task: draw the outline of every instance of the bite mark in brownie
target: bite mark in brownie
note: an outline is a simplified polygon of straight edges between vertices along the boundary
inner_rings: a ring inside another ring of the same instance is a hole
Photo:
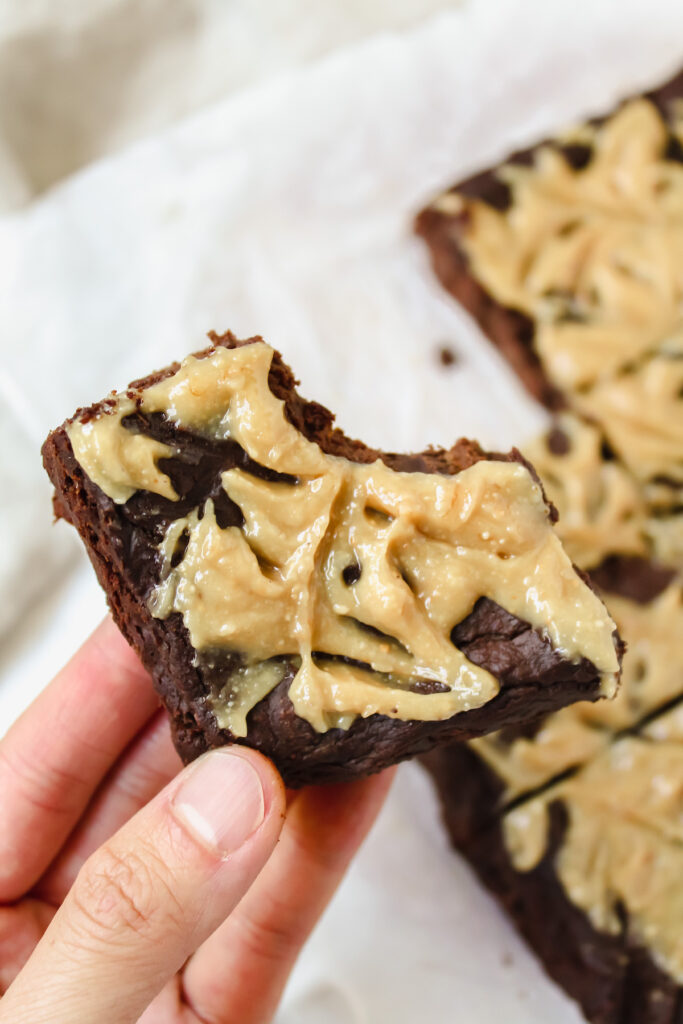
[[[385,486],[393,469],[405,481],[447,493],[479,466],[507,481],[532,479],[522,457],[488,455],[471,442],[461,441],[448,451],[431,449],[410,457],[381,453],[349,439],[333,426],[330,412],[297,396],[291,373],[272,351],[267,387],[272,398],[284,401],[281,455],[266,465],[247,451],[255,440],[218,404],[208,431],[205,404],[187,406],[183,417],[155,401],[180,379],[178,364],[133,385],[122,400],[92,406],[51,434],[44,447],[44,460],[56,489],[55,510],[79,528],[120,628],[140,654],[170,712],[177,746],[185,760],[229,740],[248,743],[272,757],[289,785],[348,778],[376,770],[428,748],[445,738],[470,736],[552,710],[578,698],[593,699],[610,686],[609,671],[600,672],[579,650],[571,660],[560,654],[536,626],[514,615],[515,629],[501,632],[501,616],[510,616],[488,593],[460,614],[437,648],[455,651],[470,678],[493,682],[493,688],[445,713],[436,706],[451,698],[452,677],[439,678],[437,661],[416,675],[401,643],[374,617],[366,614],[368,630],[354,629],[353,643],[319,650],[313,638],[307,650],[272,649],[273,635],[253,630],[248,639],[258,656],[250,659],[239,639],[223,644],[220,615],[212,627],[177,596],[194,585],[192,572],[182,573],[208,536],[210,544],[236,544],[250,561],[243,578],[262,587],[277,581],[281,570],[251,536],[252,547],[241,543],[260,514],[259,503],[289,497],[308,473],[321,479],[321,461],[330,455],[344,461],[342,482],[357,484],[375,473]],[[332,664],[336,682],[350,680],[364,698],[370,685],[386,706],[386,689],[396,691],[386,714],[353,702],[322,711],[329,718],[311,723],[293,702],[296,678],[306,660],[310,671],[326,677]],[[604,628],[585,621],[581,633],[592,627],[603,655],[606,629],[614,664],[614,642],[604,612],[564,559],[566,582],[588,609],[600,609]],[[340,565],[335,595],[365,586],[369,574],[349,546]],[[101,448],[88,449],[93,428],[106,416],[108,429],[117,415],[116,448],[120,460],[101,465]],[[240,707],[247,735],[240,736],[220,722],[226,700],[233,701],[237,682],[258,699]],[[194,360],[208,362],[215,353],[267,348],[259,338],[240,343],[227,334]],[[396,517],[380,503],[370,517],[375,531],[387,531]],[[89,468],[113,497],[91,480],[74,455],[73,437]],[[360,576],[351,584],[342,574],[352,563],[360,565]],[[422,562],[405,556],[404,575],[421,568]],[[138,437],[153,445],[151,459],[138,451]],[[290,462],[301,437],[303,463]],[[222,589],[220,599],[227,601],[234,614],[234,596]],[[405,673],[396,688],[396,665]],[[414,578],[412,600],[422,584]],[[410,710],[402,719],[401,704]]]

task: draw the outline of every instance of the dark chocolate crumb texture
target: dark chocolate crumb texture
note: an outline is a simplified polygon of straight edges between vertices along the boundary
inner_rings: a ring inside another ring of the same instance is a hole
[[[622,645],[603,603],[570,561],[552,527],[553,512],[533,470],[518,453],[490,454],[464,439],[450,449],[403,456],[379,452],[343,436],[327,409],[299,398],[290,369],[259,337],[241,343],[228,333],[205,350],[85,409],[50,434],[43,448],[45,466],[55,487],[55,511],[79,529],[117,622],[149,671],[172,720],[176,745],[184,761],[230,740],[248,744],[271,756],[289,785],[344,779],[372,772],[450,739],[468,738],[552,712],[574,701],[615,695]]]
[[[485,818],[496,786],[495,774],[469,759],[467,744],[431,752],[433,768],[444,803],[444,816],[450,836],[486,886],[495,894],[552,977],[577,1001],[591,1024],[679,1024],[683,1018],[683,989],[681,985],[681,874],[683,858],[680,834],[670,824],[680,818],[680,792],[662,793],[662,781],[681,777],[683,754],[680,725],[672,711],[649,726],[660,730],[657,740],[650,734],[619,737],[590,762],[534,797]],[[678,739],[663,739],[677,728]]]

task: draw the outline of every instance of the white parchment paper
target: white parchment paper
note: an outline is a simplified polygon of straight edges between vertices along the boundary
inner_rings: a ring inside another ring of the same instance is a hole
[[[4,547],[0,556],[0,630],[4,629],[0,732],[102,614],[103,603],[83,556],[64,525],[49,527],[49,489],[38,464],[38,445],[49,428],[109,390],[201,345],[209,327],[262,334],[284,354],[302,380],[302,392],[332,407],[346,432],[395,451],[451,441],[465,433],[495,447],[519,443],[543,426],[544,416],[468,318],[434,283],[422,245],[411,236],[411,216],[437,188],[579,117],[606,109],[620,96],[666,78],[683,58],[683,5],[673,0],[469,2],[406,33],[380,35],[205,109],[192,119],[93,166],[0,223],[1,423],[12,442],[2,454]],[[464,864],[448,850],[427,779],[412,765],[403,768],[389,805],[293,974],[278,1024],[412,1024],[417,1021],[471,1024],[577,1024],[578,1011],[548,980]],[[439,365],[434,350],[447,342],[460,357],[450,370]]]

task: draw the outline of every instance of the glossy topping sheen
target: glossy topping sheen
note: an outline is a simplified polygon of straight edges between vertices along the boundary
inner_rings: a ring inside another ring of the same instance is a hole
[[[189,357],[175,374],[135,395],[114,398],[98,417],[68,428],[75,456],[92,480],[119,503],[143,482],[148,489],[173,499],[172,483],[157,467],[157,443],[138,433],[133,447],[123,420],[131,401],[144,414],[162,413],[174,426],[211,439],[236,442],[269,477],[234,468],[222,473],[222,488],[242,513],[243,525],[221,528],[211,499],[170,525],[160,549],[161,576],[148,601],[154,616],[180,613],[197,652],[230,652],[241,655],[242,666],[212,705],[218,724],[244,736],[247,712],[292,668],[289,696],[297,713],[319,731],[376,713],[407,720],[440,720],[490,701],[500,689],[497,680],[469,660],[451,640],[451,633],[484,595],[537,629],[567,660],[589,659],[603,678],[603,693],[614,692],[618,665],[613,638],[614,625],[597,596],[578,578],[552,529],[540,488],[522,464],[483,460],[453,476],[392,471],[381,460],[367,466],[328,455],[288,423],[282,403],[267,386],[273,351],[261,342],[234,349],[218,347],[204,358]]]
[[[620,934],[626,910],[630,935],[634,944],[647,947],[656,963],[679,982],[683,984],[683,886],[683,745],[680,734],[680,718],[675,715],[670,730],[666,729],[666,717],[660,720],[661,737],[657,743],[638,737],[624,737],[574,775],[505,815],[503,822],[505,840],[517,870],[528,871],[537,865],[547,850],[549,835],[549,807],[560,800],[567,814],[567,827],[553,864],[570,900],[583,910],[598,931]]]
[[[535,324],[534,345],[550,382],[570,397],[572,406],[601,422],[612,447],[639,480],[664,477],[681,485],[683,476],[683,162],[666,158],[671,138],[683,142],[683,116],[666,125],[656,106],[644,99],[631,101],[600,126],[584,126],[566,141],[587,145],[590,158],[584,168],[574,169],[557,146],[539,147],[532,166],[506,165],[496,173],[510,186],[511,205],[501,212],[481,200],[450,192],[434,205],[443,212],[465,214],[466,220],[460,239],[474,275],[499,304],[525,312]]]

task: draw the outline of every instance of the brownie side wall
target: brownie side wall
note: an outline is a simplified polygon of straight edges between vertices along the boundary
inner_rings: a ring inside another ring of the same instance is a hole
[[[505,358],[532,396],[551,410],[556,411],[566,407],[566,401],[561,391],[552,385],[546,376],[534,348],[534,323],[528,316],[517,310],[503,306],[487,292],[470,271],[468,258],[458,239],[460,223],[433,209],[427,208],[417,215],[415,229],[427,242],[434,271],[446,290],[465,307]]]
[[[78,530],[116,623],[153,678],[155,686],[173,717],[188,716],[197,692],[202,692],[203,684],[194,666],[182,621],[170,625],[152,617],[136,590],[128,573],[122,541],[117,506],[90,481],[76,461],[66,432],[61,427],[50,435],[43,447],[44,466],[55,488],[55,512],[65,518]]]

